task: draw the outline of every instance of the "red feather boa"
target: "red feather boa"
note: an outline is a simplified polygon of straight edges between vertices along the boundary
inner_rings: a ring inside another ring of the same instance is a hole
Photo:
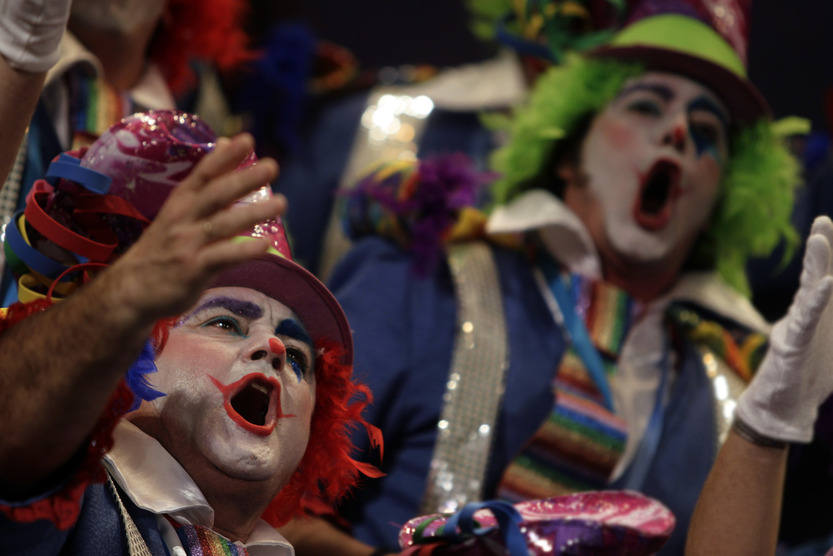
[[[294,474],[263,513],[263,519],[277,527],[308,510],[314,513],[332,512],[332,506],[358,481],[359,473],[372,477],[379,477],[383,475],[378,469],[369,464],[356,461],[349,456],[353,449],[350,433],[351,426],[363,426],[370,436],[371,446],[378,447],[381,459],[383,447],[382,435],[378,428],[366,422],[361,416],[362,411],[372,400],[372,394],[367,386],[352,381],[352,365],[342,364],[344,350],[333,342],[324,342],[317,345],[319,354],[316,360],[316,402],[311,425],[309,442],[304,456]]]

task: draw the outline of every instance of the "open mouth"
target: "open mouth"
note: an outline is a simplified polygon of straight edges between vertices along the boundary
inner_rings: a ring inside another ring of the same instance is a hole
[[[642,176],[639,194],[635,200],[634,207],[634,217],[638,225],[644,229],[651,231],[656,231],[665,228],[670,221],[673,202],[680,194],[680,168],[678,164],[669,160],[659,160]]]
[[[261,373],[251,373],[232,383],[225,385],[210,375],[208,377],[220,391],[224,399],[224,408],[231,419],[241,427],[257,435],[266,436],[270,434],[275,427],[279,418],[286,417],[293,417],[294,415],[283,414],[280,405],[280,399],[281,385],[275,377],[267,377]]]

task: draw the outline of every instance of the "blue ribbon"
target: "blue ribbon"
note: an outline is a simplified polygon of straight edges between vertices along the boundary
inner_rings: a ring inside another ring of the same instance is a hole
[[[528,552],[525,539],[520,530],[521,516],[514,506],[504,501],[492,500],[493,501],[473,502],[466,504],[462,509],[448,517],[446,522],[441,529],[441,534],[425,541],[434,539],[452,542],[460,542],[472,536],[482,536],[493,531],[495,527],[481,527],[474,519],[474,513],[482,509],[490,510],[497,521],[503,543],[511,556],[527,556]]]
[[[606,409],[613,412],[613,401],[603,361],[597,350],[593,345],[585,325],[576,312],[574,304],[561,279],[559,271],[554,262],[548,256],[540,261],[541,268],[558,305],[573,346],[586,368],[591,378],[602,395]]]
[[[106,194],[109,190],[112,179],[104,174],[80,165],[80,160],[64,153],[62,153],[57,160],[53,161],[49,166],[46,173],[47,181],[54,186],[57,179],[62,178],[70,180],[79,184],[91,192],[99,194]]]
[[[47,277],[54,279],[69,267],[68,266],[45,255],[27,243],[23,237],[18,227],[18,221],[24,211],[18,211],[13,217],[6,227],[6,244],[20,260],[24,264],[30,269],[35,271]],[[69,281],[73,276],[65,276],[61,281]]]

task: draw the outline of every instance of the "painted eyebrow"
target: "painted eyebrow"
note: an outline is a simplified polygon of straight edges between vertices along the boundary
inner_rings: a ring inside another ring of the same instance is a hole
[[[289,318],[281,321],[278,325],[274,333],[279,336],[285,336],[302,342],[308,344],[312,348],[313,344],[312,340],[302,325],[296,320]]]
[[[205,302],[179,320],[180,324],[194,315],[204,310],[215,307],[221,307],[226,309],[236,315],[252,320],[260,318],[263,314],[262,309],[257,305],[250,302],[228,297],[217,297],[209,299]]]
[[[720,107],[707,97],[702,96],[696,98],[690,103],[688,108],[689,112],[697,110],[705,110],[714,114],[721,122],[726,130],[728,130],[729,124],[728,117]]]
[[[623,89],[616,98],[621,98],[635,91],[646,90],[655,94],[667,102],[674,97],[674,93],[669,87],[660,84],[644,83],[638,83]]]

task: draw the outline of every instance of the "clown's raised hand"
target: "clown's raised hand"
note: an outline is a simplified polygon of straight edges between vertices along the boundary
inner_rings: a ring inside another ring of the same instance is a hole
[[[783,441],[808,442],[812,439],[814,425],[819,407],[833,390],[833,310],[831,300],[833,289],[833,270],[830,265],[833,254],[833,223],[828,216],[820,216],[814,222],[806,246],[799,288],[786,316],[777,322],[771,333],[769,349],[753,381],[740,398],[736,414],[741,420],[762,435]]]
[[[286,201],[280,194],[251,204],[235,204],[234,201],[251,193],[274,179],[277,174],[277,166],[274,160],[266,158],[245,169],[236,169],[254,148],[252,137],[244,133],[230,140],[220,140],[215,151],[205,156],[171,193],[152,223],[137,242],[100,277],[118,284],[119,301],[138,309],[152,320],[177,314],[193,304],[214,273],[225,267],[262,254],[269,247],[266,240],[237,243],[231,238],[258,223],[280,214],[286,209]]]
[[[236,244],[229,238],[284,210],[285,200],[278,196],[256,203],[238,205],[233,202],[275,178],[278,166],[272,159],[263,159],[256,165],[236,172],[236,168],[253,148],[251,136],[243,135],[219,143],[216,149],[200,161],[189,175],[173,190],[154,221],[131,248],[93,280],[45,311],[22,320],[0,335],[0,446],[0,490],[8,495],[21,495],[63,467],[89,439],[89,435],[116,387],[141,350],[157,318],[175,315],[189,307],[199,296],[213,275],[223,267],[263,253],[269,246],[265,239]]]

